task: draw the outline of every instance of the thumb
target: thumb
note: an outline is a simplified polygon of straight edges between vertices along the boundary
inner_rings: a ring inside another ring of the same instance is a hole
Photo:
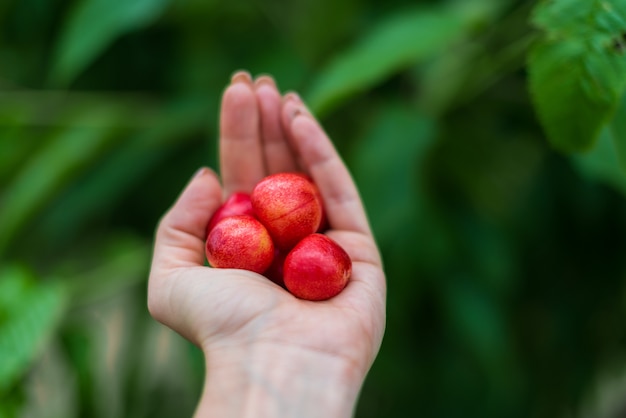
[[[156,234],[154,253],[152,264],[152,272],[159,276],[166,271],[182,267],[203,266],[205,257],[204,246],[206,235],[206,227],[211,217],[220,205],[222,197],[221,186],[215,173],[207,168],[202,168],[197,172],[181,194],[176,202],[160,221]]]
[[[221,204],[222,190],[216,174],[207,168],[202,168],[194,176],[173,205],[161,220],[157,229],[152,264],[148,285],[148,309],[154,318],[177,331],[191,340],[195,341],[194,335],[186,324],[185,315],[181,315],[180,304],[172,303],[173,299],[180,299],[181,291],[176,291],[177,275],[172,273],[182,268],[203,266],[205,255],[204,247],[207,224],[213,214]],[[188,292],[182,292],[183,296],[187,296]]]

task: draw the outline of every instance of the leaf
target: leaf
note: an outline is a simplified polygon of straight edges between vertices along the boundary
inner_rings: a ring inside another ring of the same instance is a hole
[[[3,222],[0,226],[0,253],[4,250],[8,243],[19,230],[65,182],[72,174],[85,168],[92,160],[100,155],[108,144],[116,138],[114,130],[109,129],[88,127],[92,124],[107,126],[115,126],[114,120],[119,117],[119,109],[106,107],[102,108],[87,109],[79,118],[86,126],[68,128],[63,130],[38,151],[24,167],[17,173],[13,182],[7,186],[0,209],[0,218]]]
[[[544,31],[543,39],[534,46],[529,56],[530,89],[536,111],[550,141],[555,148],[567,152],[585,151],[592,147],[604,125],[609,121],[626,86],[626,53],[618,44],[626,31],[626,9],[624,2],[616,0],[597,0],[582,3],[576,0],[557,0],[543,3],[535,9],[533,22]]]
[[[422,202],[418,202],[419,198],[417,179],[420,171],[423,167],[426,154],[433,142],[435,129],[432,121],[409,109],[394,105],[386,108],[372,124],[366,137],[361,140],[354,154],[352,166],[355,179],[360,188],[363,199],[371,218],[375,234],[383,246],[396,241],[398,232],[408,223],[416,223],[418,207]]]
[[[66,304],[66,300],[64,288],[55,283],[38,284],[25,270],[17,267],[6,267],[0,271],[0,394],[7,390],[30,366],[50,337],[62,317]]]
[[[53,85],[67,85],[82,71],[108,46],[118,37],[132,30],[140,28],[149,24],[162,14],[170,0],[82,0],[77,3],[75,8],[64,26],[65,30],[61,35],[57,48],[51,79]]]
[[[612,121],[607,128],[616,148],[622,169],[626,173],[626,93],[622,98],[622,99],[614,116]]]
[[[71,193],[66,193],[63,197],[63,204],[54,205],[47,211],[39,232],[49,241],[53,242],[64,237],[71,237],[84,226],[85,222],[110,211],[118,205],[122,199],[130,193],[145,176],[148,171],[171,156],[173,150],[184,145],[183,138],[190,133],[201,130],[206,124],[206,115],[213,113],[205,101],[195,102],[189,103],[178,103],[166,107],[150,118],[140,132],[129,136],[117,144],[116,149],[100,164],[91,166],[89,171],[72,186]]]
[[[599,30],[610,33],[624,29],[626,9],[626,4],[619,0],[591,0],[582,3],[576,0],[553,0],[540,2],[534,11],[532,19],[533,23],[539,27],[547,30],[551,36],[558,37],[570,34],[591,34]]]
[[[624,94],[613,119],[602,131],[595,147],[589,152],[572,156],[572,160],[576,166],[583,175],[604,183],[610,186],[626,195],[626,96]]]
[[[363,91],[397,71],[444,48],[461,35],[465,27],[463,18],[457,14],[447,10],[418,8],[404,13],[386,18],[364,38],[340,56],[325,69],[314,84],[308,96],[311,107],[318,113],[326,112],[353,94]]]
[[[594,149],[589,152],[582,154],[574,154],[570,157],[579,170],[586,176],[605,183],[611,186],[622,193],[626,194],[626,178],[623,173],[615,143],[612,138],[609,128],[605,128],[601,133]]]
[[[88,268],[60,269],[56,275],[69,278],[64,283],[72,297],[71,308],[81,307],[95,304],[103,299],[109,298],[145,280],[150,262],[151,250],[150,243],[131,235],[125,235],[117,233],[106,237],[101,237],[84,253],[76,253],[81,261],[89,264]],[[77,261],[69,261],[70,267],[75,266]]]
[[[466,277],[455,277],[443,284],[445,291],[443,295],[443,306],[448,317],[450,331],[452,331],[458,336],[463,347],[471,350],[480,362],[482,367],[490,376],[491,380],[500,384],[511,384],[510,374],[515,372],[514,350],[507,320],[506,312],[501,303],[491,297],[483,290]]]

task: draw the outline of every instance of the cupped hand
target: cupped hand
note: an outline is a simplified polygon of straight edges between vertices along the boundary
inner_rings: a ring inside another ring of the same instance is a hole
[[[360,197],[348,170],[321,126],[294,92],[281,96],[271,76],[260,76],[254,82],[246,72],[235,73],[222,98],[220,121],[220,150],[221,180],[209,169],[201,169],[192,179],[158,226],[148,289],[148,307],[153,316],[202,348],[209,358],[225,352],[252,353],[260,346],[293,352],[322,354],[349,364],[357,378],[364,378],[378,351],[384,331],[386,286],[379,253],[370,229]],[[211,216],[227,196],[237,191],[250,192],[256,183],[268,174],[299,170],[311,176],[321,191],[330,228],[327,234],[347,251],[353,263],[352,275],[346,289],[328,301],[315,302],[298,299],[263,276],[243,270],[209,268],[204,265],[205,229]]]

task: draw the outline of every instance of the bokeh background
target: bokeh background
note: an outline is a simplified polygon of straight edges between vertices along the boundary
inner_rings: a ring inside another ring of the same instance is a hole
[[[146,282],[155,225],[200,165],[216,167],[217,112],[221,93],[235,69],[274,74],[281,90],[298,90],[317,113],[355,176],[385,261],[389,289],[387,330],[382,349],[363,388],[356,417],[508,417],[626,417],[626,287],[626,176],[613,146],[603,138],[590,153],[555,152],[538,121],[528,86],[527,55],[543,32],[529,22],[536,2],[523,0],[304,0],[297,2],[278,0],[1,0],[0,5],[0,417],[190,417],[200,392],[204,369],[200,351],[150,318],[146,308]],[[626,36],[612,45],[617,54],[626,49]],[[626,128],[614,137],[626,143]]]

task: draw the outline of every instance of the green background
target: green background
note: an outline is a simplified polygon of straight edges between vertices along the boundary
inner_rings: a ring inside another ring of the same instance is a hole
[[[0,5],[0,417],[190,417],[204,380],[200,351],[150,318],[146,308],[146,284],[155,225],[199,166],[216,167],[217,112],[221,93],[235,69],[274,74],[281,91],[298,90],[321,120],[356,179],[383,255],[388,282],[388,322],[383,346],[363,388],[356,417],[618,417],[626,406],[626,302],[625,97],[626,14],[618,1],[592,1],[572,15],[572,0],[555,1],[543,8],[532,1],[499,0],[431,1],[319,0],[287,1],[277,0],[1,0]]]

